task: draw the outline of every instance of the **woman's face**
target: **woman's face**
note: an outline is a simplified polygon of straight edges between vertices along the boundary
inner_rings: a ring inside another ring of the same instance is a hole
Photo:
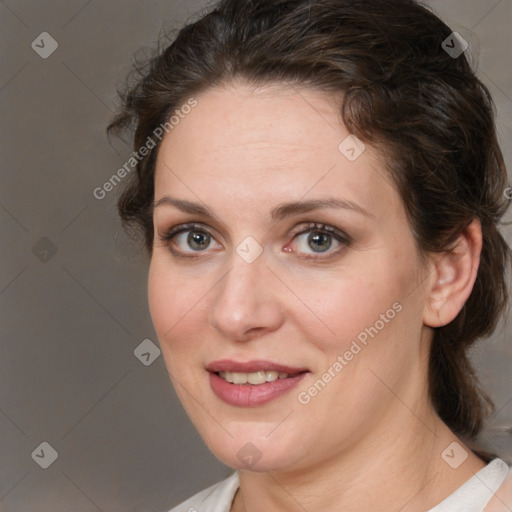
[[[306,467],[332,458],[361,443],[393,436],[394,421],[426,401],[426,377],[429,331],[423,322],[428,271],[421,267],[401,200],[387,177],[382,156],[373,148],[359,146],[339,120],[334,99],[313,89],[294,89],[280,84],[258,89],[240,84],[214,88],[196,97],[197,105],[165,136],[159,151],[155,175],[154,242],[148,285],[150,311],[169,372],[183,406],[212,452],[229,466],[256,470],[283,470]],[[180,233],[166,237],[173,228],[180,228]]]

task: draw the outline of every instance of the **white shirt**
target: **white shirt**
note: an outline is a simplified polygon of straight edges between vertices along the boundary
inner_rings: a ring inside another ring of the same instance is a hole
[[[427,512],[512,512],[512,471],[505,462],[497,458],[479,471],[448,497]],[[239,487],[238,473],[234,472],[230,477],[200,492],[168,512],[229,512],[236,492]],[[498,496],[494,496],[499,489]]]

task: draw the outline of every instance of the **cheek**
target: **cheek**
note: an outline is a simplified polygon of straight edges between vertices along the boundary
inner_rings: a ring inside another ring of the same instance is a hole
[[[154,256],[150,264],[148,279],[148,301],[149,309],[154,327],[159,337],[167,330],[171,329],[176,312],[175,303],[175,296],[173,292],[176,283],[173,284],[170,276],[165,273],[160,271],[158,262],[155,262]],[[160,338],[160,342],[164,341]]]
[[[186,327],[190,333],[190,326],[194,325],[192,321],[194,316],[200,309],[197,305],[199,298],[205,293],[201,293],[200,283],[197,279],[192,282],[180,272],[172,272],[162,264],[159,260],[155,258],[151,261],[148,278],[148,303],[153,324],[163,349],[182,338],[181,334]]]
[[[322,351],[330,353],[344,351],[350,346],[352,341],[359,335],[364,339],[366,329],[372,327],[377,321],[377,327],[383,327],[381,315],[385,315],[385,320],[396,315],[392,308],[393,304],[402,300],[406,287],[405,278],[397,273],[396,266],[374,263],[363,268],[350,267],[350,272],[343,269],[315,283],[297,279],[294,289],[301,300],[296,303],[294,316],[300,323],[302,332],[310,332],[308,338]],[[389,329],[386,321],[383,331]]]

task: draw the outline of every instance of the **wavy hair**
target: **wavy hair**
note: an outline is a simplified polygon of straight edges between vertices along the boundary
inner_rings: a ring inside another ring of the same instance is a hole
[[[493,405],[481,388],[467,354],[476,339],[491,335],[508,300],[505,273],[511,252],[497,226],[509,203],[503,192],[507,186],[507,174],[496,134],[493,102],[487,87],[476,77],[464,53],[455,58],[444,50],[443,40],[453,47],[452,30],[426,7],[413,0],[221,0],[194,22],[187,24],[168,45],[162,45],[121,91],[121,108],[108,127],[108,134],[134,130],[133,143],[134,150],[144,145],[149,135],[189,98],[215,86],[239,80],[256,85],[279,83],[309,87],[339,94],[339,117],[359,139],[382,149],[391,181],[401,196],[420,255],[449,251],[458,237],[475,218],[481,222],[483,241],[480,265],[472,293],[456,318],[447,325],[434,329],[429,365],[429,389],[431,401],[442,420],[457,434],[475,439]],[[152,220],[155,164],[159,143],[141,160],[118,201],[118,211],[125,227],[134,226],[142,229],[145,249],[151,254],[154,234]]]

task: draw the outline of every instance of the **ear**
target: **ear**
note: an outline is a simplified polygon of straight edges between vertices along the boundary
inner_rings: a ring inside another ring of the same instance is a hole
[[[452,249],[444,253],[432,256],[434,267],[431,277],[423,320],[425,324],[431,327],[439,327],[450,323],[458,314],[471,294],[477,274],[482,246],[482,236],[481,225],[478,219],[474,219],[468,227],[459,236]]]

